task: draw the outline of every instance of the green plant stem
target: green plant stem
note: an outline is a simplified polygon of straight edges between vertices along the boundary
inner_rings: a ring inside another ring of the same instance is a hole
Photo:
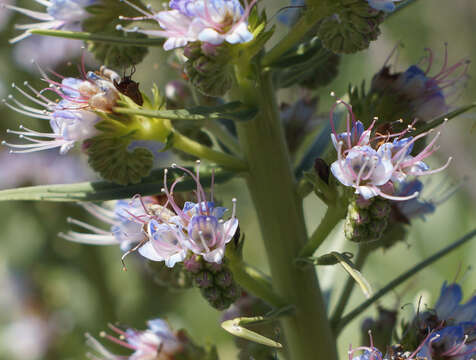
[[[476,229],[475,229],[455,242],[446,247],[419,263],[390,282],[384,287],[373,295],[372,297],[365,301],[348,314],[344,316],[334,328],[335,337],[337,336],[347,324],[364,311],[371,305],[383,296],[394,289],[399,285],[417,273],[441,258],[467,242],[476,236]]]
[[[341,318],[344,311],[351,297],[353,290],[355,286],[356,282],[351,276],[349,276],[340,294],[339,300],[331,317],[331,325],[338,323]],[[370,253],[366,248],[365,244],[362,244],[359,248],[354,264],[356,268],[360,271],[364,265],[367,258]]]
[[[56,37],[66,38],[70,39],[87,41],[104,42],[109,44],[113,44],[127,46],[139,46],[143,47],[158,46],[162,46],[165,40],[161,39],[137,39],[117,36],[113,36],[103,35],[86,32],[82,32],[59,30],[46,30],[34,29],[29,31],[30,33],[38,35]]]
[[[344,216],[345,214],[340,207],[336,206],[329,206],[327,209],[325,214],[320,223],[300,252],[299,257],[303,258],[307,257],[311,257],[317,249],[323,242],[327,238],[330,233]]]
[[[234,256],[228,256],[227,254],[228,265],[239,285],[249,292],[263,300],[275,308],[280,308],[286,306],[286,302],[274,292],[270,279],[258,270]]]
[[[172,143],[174,148],[195,156],[200,159],[206,159],[214,162],[217,164],[222,166],[227,169],[241,172],[247,170],[247,165],[245,161],[231,155],[218,151],[214,150],[191,139],[177,132],[174,132]]]
[[[240,146],[237,140],[223,125],[216,121],[211,120],[205,122],[205,128],[209,131],[223,144],[235,155],[241,155],[242,153]]]
[[[296,45],[311,29],[320,20],[332,14],[332,1],[322,0],[315,4],[308,4],[305,14],[300,19],[292,28],[285,37],[281,39],[278,44],[269,51],[263,58],[261,63],[265,67],[271,66],[276,61],[284,54]]]
[[[270,74],[258,74],[257,82],[250,80],[251,70],[248,63],[243,63],[241,68],[237,70],[238,88],[234,89],[233,94],[246,104],[256,106],[261,110],[255,119],[247,122],[237,123],[237,129],[241,145],[250,167],[246,177],[249,191],[256,209],[271,271],[273,288],[287,303],[295,307],[295,313],[281,320],[287,345],[287,354],[291,360],[301,360],[320,359],[333,360],[337,359],[336,345],[330,329],[323,298],[314,267],[297,268],[294,261],[307,238],[301,201],[297,198],[295,182],[289,156],[274,97],[275,92],[271,84]]]

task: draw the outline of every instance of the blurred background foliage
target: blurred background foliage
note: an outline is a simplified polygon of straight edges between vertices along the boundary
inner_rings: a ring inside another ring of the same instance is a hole
[[[47,359],[83,359],[85,351],[83,333],[88,332],[96,335],[110,322],[119,322],[138,328],[145,328],[145,320],[156,317],[165,317],[176,328],[186,327],[196,341],[217,343],[222,360],[235,358],[233,339],[218,326],[221,314],[208,306],[194,289],[181,292],[168,290],[155,284],[144,263],[134,254],[127,259],[128,272],[121,271],[120,250],[115,247],[82,246],[59,239],[57,233],[68,229],[66,215],[91,221],[78,205],[70,204],[14,202],[0,204],[0,359],[24,360]],[[424,221],[416,220],[406,241],[387,251],[374,253],[362,271],[376,290],[415,263],[471,230],[476,224],[476,141],[476,113],[462,115],[445,126],[437,161],[442,162],[449,156],[454,156],[454,161],[448,170],[433,179],[425,194],[429,198],[436,196],[446,187],[463,182],[459,190]],[[329,95],[332,90],[339,96],[344,96],[349,84],[360,84],[363,79],[369,81],[374,73],[379,70],[395,45],[400,42],[397,68],[402,70],[422,57],[424,47],[432,48],[441,63],[444,50],[444,42],[448,41],[450,61],[476,58],[474,31],[476,4],[473,0],[420,0],[383,23],[381,37],[367,50],[351,56],[343,56],[339,74],[334,82],[317,93],[320,98],[318,113],[326,114],[333,100]],[[36,58],[40,64],[47,64],[63,75],[76,75],[81,42],[73,41],[61,44],[49,38],[30,38],[16,45],[10,45],[7,40],[16,34],[12,24],[26,22],[25,17],[0,8],[0,97],[6,97],[11,90],[10,84],[27,81],[41,88],[38,72],[29,59]],[[401,317],[410,317],[419,297],[423,295],[422,306],[435,303],[442,282],[456,279],[462,283],[466,298],[471,295],[476,283],[474,264],[476,245],[474,241],[425,270],[387,296],[379,303],[393,309],[401,309]],[[56,150],[39,154],[11,155],[3,148],[0,153],[0,187],[8,188],[34,184],[73,182],[97,178],[85,165],[86,161],[80,151],[63,156],[58,155]],[[242,230],[246,234],[245,257],[248,262],[267,270],[254,210],[241,180],[235,180],[217,187],[216,191],[226,203],[232,196],[239,199],[238,214]],[[172,74],[166,67],[167,59],[159,48],[154,48],[143,63],[138,66],[134,77],[146,92],[156,82],[162,89]],[[330,303],[334,304],[346,276],[340,267],[318,269],[322,285],[330,292]],[[8,128],[16,129],[20,123],[36,129],[46,125],[0,106],[2,138],[8,138],[4,131]],[[359,328],[363,318],[377,313],[374,306],[344,331],[339,340],[340,358],[345,358],[349,343],[358,344],[360,340]],[[317,198],[310,196],[305,202],[307,224],[312,231],[323,214],[323,207]],[[476,69],[473,65],[469,70],[472,77],[452,105],[459,105],[476,100]],[[325,245],[325,249],[355,251],[357,245],[344,243],[342,228],[338,227]],[[275,14],[287,1],[263,0],[272,23],[277,23]],[[287,102],[298,100],[301,91],[283,90],[278,96]],[[362,293],[355,289],[348,311],[364,299]],[[274,42],[286,29],[279,23]],[[33,5],[31,1],[24,0],[17,3],[31,9]]]

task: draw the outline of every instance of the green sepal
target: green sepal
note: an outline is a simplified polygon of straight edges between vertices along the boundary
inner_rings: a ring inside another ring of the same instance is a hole
[[[339,264],[340,260],[333,254],[335,253],[329,253],[317,257],[305,258],[297,258],[296,261],[298,263],[308,264],[312,264],[318,266],[330,266],[334,265]],[[345,258],[349,260],[353,258],[353,254],[348,252],[345,252],[340,254],[343,258]]]
[[[123,23],[126,25],[131,22],[127,21],[126,22],[119,20],[119,16],[133,17],[138,15],[137,11],[124,2],[115,0],[99,0],[93,5],[86,7],[86,11],[91,15],[89,17],[82,21],[82,27],[84,31],[95,33],[102,32],[105,28],[115,29],[116,25]],[[145,8],[139,0],[128,0],[136,5],[145,9]]]

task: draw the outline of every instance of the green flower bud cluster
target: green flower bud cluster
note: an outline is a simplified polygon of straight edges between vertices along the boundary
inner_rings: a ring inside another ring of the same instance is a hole
[[[216,97],[222,97],[231,88],[234,80],[233,73],[233,69],[230,65],[228,49],[227,45],[215,46],[205,43],[195,42],[187,45],[184,50],[184,54],[187,59],[185,63],[185,72],[193,86],[195,86],[199,91],[205,95]]]
[[[391,208],[389,201],[380,198],[365,200],[360,197],[356,197],[349,202],[344,228],[345,235],[348,240],[359,243],[379,240],[387,227]]]
[[[83,21],[82,26],[85,31],[100,35],[113,36],[118,36],[119,33],[123,37],[127,37],[132,39],[147,38],[147,35],[136,33],[124,33],[122,34],[116,30],[116,26],[120,24],[120,16],[136,16],[135,10],[124,2],[113,0],[100,0],[85,9],[91,14]],[[102,42],[86,41],[87,48],[95,57],[98,62],[112,68],[122,68],[138,64],[143,60],[148,53],[148,47],[126,46]],[[135,1],[139,6],[141,1]]]
[[[103,42],[99,42],[87,41],[87,50],[93,54],[98,62],[105,65],[106,67],[118,69],[138,64],[143,60],[148,53],[148,47],[128,46],[119,45]],[[145,35],[138,33],[124,33],[124,36],[132,39],[147,38]]]
[[[233,275],[224,262],[220,264],[207,262],[200,256],[192,255],[184,261],[184,268],[192,274],[195,284],[200,290],[203,296],[209,303],[213,307],[219,310],[225,310],[239,298],[242,292],[240,288],[233,279]]]
[[[369,6],[366,0],[337,0],[340,4],[335,6],[336,12],[331,16],[323,20],[318,31],[318,35],[324,46],[335,53],[352,53],[366,49],[372,40],[376,40],[380,33],[379,26],[384,21],[384,13],[376,10]]]

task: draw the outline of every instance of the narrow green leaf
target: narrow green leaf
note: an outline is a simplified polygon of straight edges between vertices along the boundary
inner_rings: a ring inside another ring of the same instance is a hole
[[[371,287],[369,283],[360,272],[354,267],[353,263],[349,260],[348,256],[346,256],[337,252],[332,252],[331,255],[333,255],[339,262],[347,273],[357,282],[365,296],[368,298],[371,296],[372,291]]]
[[[28,32],[33,34],[45,36],[59,37],[80,40],[87,41],[104,42],[109,44],[141,46],[149,47],[150,46],[162,46],[165,40],[161,39],[134,39],[125,37],[117,36],[102,35],[88,32],[82,32],[59,30],[47,30],[33,29]]]
[[[334,328],[334,334],[338,334],[345,326],[347,324],[364,311],[370,306],[387,293],[394,290],[396,287],[417,273],[467,242],[476,236],[476,228],[466,235],[419,263],[390,282],[384,287],[378,291],[371,297],[358,306],[348,314],[343,317]]]
[[[127,114],[166,119],[173,120],[189,120],[200,121],[218,119],[227,119],[235,121],[244,121],[251,120],[257,113],[257,109],[245,106],[240,102],[232,102],[230,103],[214,107],[205,107],[201,106],[188,109],[170,110],[155,110],[137,109],[117,107],[112,110],[116,113]]]
[[[413,136],[415,136],[432,129],[437,127],[446,121],[446,119],[450,120],[476,107],[476,102],[470,104],[462,106],[456,109],[445,114],[435,118],[429,122],[425,124],[420,128],[410,134]]]
[[[228,332],[235,336],[257,343],[267,346],[277,348],[282,348],[282,344],[246,328],[241,325],[248,324],[261,323],[268,320],[271,321],[275,318],[269,318],[262,316],[258,316],[256,317],[243,317],[225,321],[221,323],[221,327]]]
[[[0,201],[5,201],[18,200],[23,201],[27,200],[61,202],[88,201],[101,201],[130,198],[136,194],[140,194],[144,196],[159,194],[163,185],[163,169],[156,169],[140,183],[124,186],[109,182],[104,181],[86,182],[71,184],[45,185],[4,190],[0,191]],[[175,192],[181,192],[194,190],[197,186],[191,178],[187,178],[175,186]],[[218,170],[215,174],[215,183],[222,183],[227,181],[233,177],[233,173]],[[211,175],[202,173],[200,177],[202,185],[206,187],[211,183]],[[169,169],[169,178],[171,182],[174,178],[174,169]]]

